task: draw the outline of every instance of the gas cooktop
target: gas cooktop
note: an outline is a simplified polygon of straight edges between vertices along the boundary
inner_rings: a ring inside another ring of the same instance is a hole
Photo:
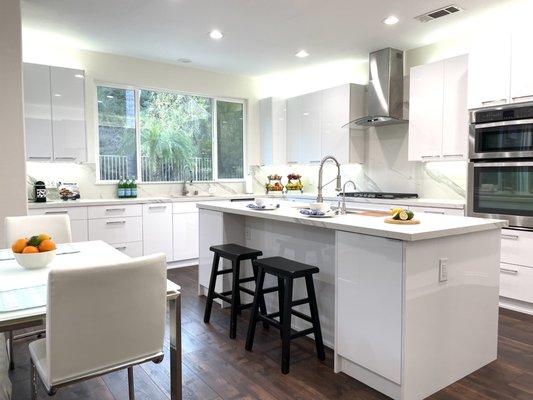
[[[366,198],[385,199],[395,199],[418,198],[418,194],[410,193],[401,193],[379,192],[347,192],[346,197]],[[338,196],[342,196],[341,192]]]

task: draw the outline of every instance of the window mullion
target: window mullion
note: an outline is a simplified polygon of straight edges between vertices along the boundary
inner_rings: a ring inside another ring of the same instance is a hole
[[[212,108],[213,112],[212,119],[212,132],[213,130],[212,137],[212,171],[213,175],[212,179],[215,181],[218,180],[218,129],[217,100],[213,98],[213,104]]]
[[[142,163],[141,165],[142,159],[141,151],[140,118],[140,90],[135,88],[135,127],[136,149],[136,159],[137,161],[136,166],[136,170],[137,180],[142,183]]]

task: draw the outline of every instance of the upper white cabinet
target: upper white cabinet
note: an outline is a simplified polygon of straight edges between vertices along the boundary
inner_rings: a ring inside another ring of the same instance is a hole
[[[260,115],[262,164],[274,165],[285,164],[287,160],[286,156],[286,100],[284,99],[270,97],[260,100]]]
[[[31,161],[62,161],[81,162],[86,161],[86,143],[84,101],[84,91],[85,81],[84,72],[79,70],[24,63],[24,95],[27,159]]]
[[[468,81],[468,56],[460,56],[453,58],[411,68],[410,77],[409,135],[409,161],[460,160],[468,158],[468,111],[466,102]]]
[[[85,126],[84,103],[84,71],[64,68],[51,67],[52,118],[52,125],[54,144],[54,159],[57,161],[86,161],[86,141]]]
[[[28,159],[34,161],[50,161],[53,157],[52,134],[50,84],[50,68],[44,65],[30,64],[25,63],[23,67],[24,85],[24,101],[26,144],[26,150],[28,155]]]
[[[513,32],[512,42],[511,69],[511,102],[533,101],[533,77],[531,73],[533,66],[533,54],[529,51],[531,44],[531,28],[527,26],[527,30],[523,28],[517,29]]]
[[[286,108],[286,158],[288,163],[318,163],[326,155],[335,155],[341,163],[364,162],[363,131],[342,127],[351,120],[364,115],[365,87],[360,85],[350,84],[343,85],[287,99]]]

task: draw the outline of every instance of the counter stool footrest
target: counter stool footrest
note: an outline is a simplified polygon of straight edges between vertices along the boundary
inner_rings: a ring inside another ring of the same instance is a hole
[[[277,321],[274,319],[264,315],[260,314],[257,317],[258,321],[260,320],[264,321],[278,329],[281,329],[281,324]]]
[[[232,303],[231,299],[225,295],[224,295],[221,293],[216,293],[215,291],[214,296],[216,298],[218,298],[230,304]]]
[[[272,287],[264,289],[261,291],[263,295],[264,294],[276,292],[279,290],[277,286],[276,287]]]
[[[293,334],[291,334],[290,339],[295,339],[303,336],[307,336],[309,334],[314,333],[314,328],[310,328],[300,331],[297,332]]]
[[[281,313],[280,312],[280,311],[272,313],[266,315],[267,317],[272,318],[279,317]]]
[[[311,317],[300,312],[295,310],[291,310],[291,314],[310,323],[313,323],[313,321]]]
[[[255,282],[256,278],[252,276],[252,277],[243,278],[239,279],[239,283]]]
[[[252,296],[255,294],[255,291],[241,286],[239,286],[239,290]]]
[[[310,302],[309,298],[306,298],[302,299],[296,300],[291,303],[291,307],[300,306],[298,305],[308,304]]]
[[[216,272],[217,277],[219,275],[221,275],[231,273],[233,272],[233,269],[228,268],[228,269],[221,270]]]

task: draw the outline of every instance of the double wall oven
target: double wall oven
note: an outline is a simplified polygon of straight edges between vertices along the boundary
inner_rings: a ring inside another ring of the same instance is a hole
[[[468,183],[467,213],[471,216],[504,219],[508,220],[512,228],[533,230],[533,102],[530,103],[515,104],[472,111],[469,138],[469,151],[470,157]]]

